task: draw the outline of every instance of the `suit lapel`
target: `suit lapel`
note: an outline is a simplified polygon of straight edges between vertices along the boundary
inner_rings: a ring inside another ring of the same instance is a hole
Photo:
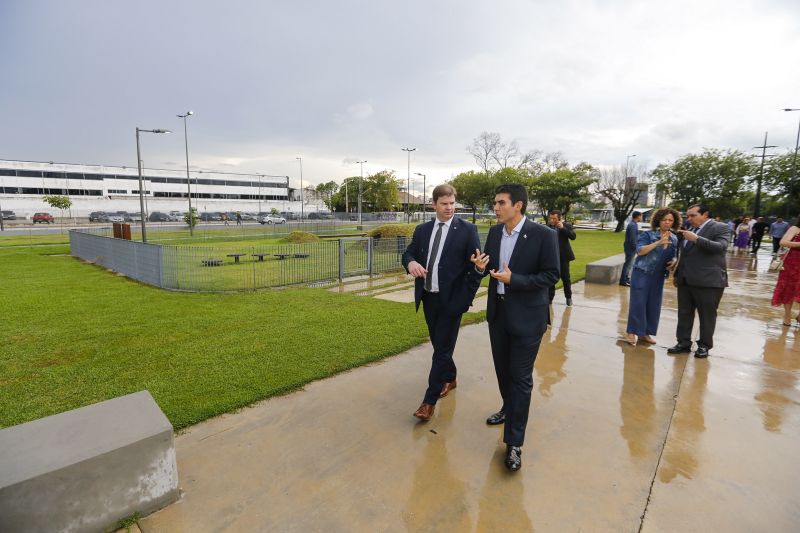
[[[428,256],[431,236],[432,234],[432,229],[434,225],[434,221],[431,221],[424,223],[421,233],[421,238],[420,247],[422,258],[425,261],[424,266],[426,266],[428,261]]]
[[[513,272],[514,268],[512,268],[515,263],[515,259],[521,254],[520,250],[526,246],[527,246],[527,241],[532,238],[529,234],[531,233],[531,229],[530,225],[533,224],[528,220],[526,220],[521,229],[509,260],[508,268]]]
[[[459,227],[459,219],[454,216],[452,220],[443,245],[441,254],[441,258],[445,257],[454,239],[457,238],[456,231]]]

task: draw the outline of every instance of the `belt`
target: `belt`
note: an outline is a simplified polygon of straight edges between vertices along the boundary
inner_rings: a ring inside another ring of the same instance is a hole
[[[505,299],[505,295],[503,294],[496,294],[496,300],[499,301],[504,301]]]

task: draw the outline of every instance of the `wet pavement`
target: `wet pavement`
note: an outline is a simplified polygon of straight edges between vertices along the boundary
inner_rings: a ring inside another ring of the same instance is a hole
[[[502,428],[485,426],[484,419],[500,406],[485,323],[462,328],[455,357],[459,369],[458,388],[439,403],[432,421],[418,424],[411,415],[421,401],[429,368],[430,348],[426,344],[379,363],[311,384],[301,391],[196,425],[175,438],[183,500],[139,522],[142,532],[234,531],[799,531],[800,519],[800,329],[781,327],[781,310],[769,305],[776,274],[766,272],[769,256],[729,258],[731,285],[722,299],[714,347],[706,361],[688,355],[668,356],[665,348],[675,343],[676,305],[674,288],[667,284],[657,346],[632,346],[616,341],[625,328],[628,293],[623,287],[576,284],[573,308],[564,307],[562,294],[556,294],[553,327],[545,335],[535,369],[535,384],[522,470],[510,475],[503,466]]]

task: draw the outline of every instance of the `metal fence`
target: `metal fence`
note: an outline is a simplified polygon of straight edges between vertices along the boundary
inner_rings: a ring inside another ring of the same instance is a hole
[[[406,237],[388,238],[350,237],[300,244],[259,244],[243,240],[213,241],[209,243],[187,245],[142,243],[98,235],[98,228],[89,232],[82,230],[70,230],[71,255],[92,262],[146,283],[167,289],[201,292],[244,291],[264,288],[340,280],[357,275],[373,275],[402,270],[402,256],[409,242]],[[481,234],[481,241],[485,241],[485,234]]]

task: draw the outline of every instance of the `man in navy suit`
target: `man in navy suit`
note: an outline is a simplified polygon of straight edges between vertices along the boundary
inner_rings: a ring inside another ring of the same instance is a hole
[[[490,228],[483,254],[471,257],[477,272],[491,275],[488,298],[487,317],[493,359],[500,392],[503,402],[501,409],[486,420],[489,425],[505,423],[504,438],[506,449],[505,466],[512,471],[521,469],[521,447],[524,442],[533,385],[532,371],[542,337],[546,330],[549,316],[549,288],[558,281],[560,272],[557,232],[526,219],[527,192],[524,186],[510,183],[499,186],[496,190],[494,208],[499,224]]]
[[[470,306],[481,280],[470,259],[481,248],[476,226],[455,216],[456,191],[450,184],[442,184],[433,189],[432,205],[437,217],[416,227],[411,242],[403,255],[402,262],[408,273],[415,277],[415,301],[417,312],[422,301],[425,318],[433,348],[432,362],[427,388],[422,403],[413,416],[427,422],[432,416],[438,399],[445,396],[456,387],[457,370],[453,358],[462,315]]]

